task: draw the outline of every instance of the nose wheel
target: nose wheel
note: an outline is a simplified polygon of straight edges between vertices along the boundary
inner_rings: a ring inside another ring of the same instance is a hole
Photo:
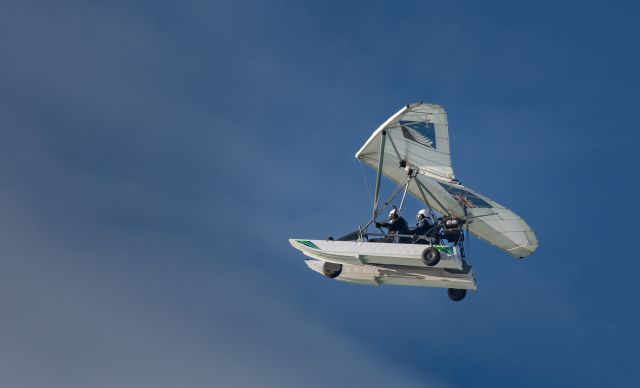
[[[323,274],[327,277],[332,279],[337,277],[341,274],[342,270],[342,265],[337,263],[325,262],[322,268]]]

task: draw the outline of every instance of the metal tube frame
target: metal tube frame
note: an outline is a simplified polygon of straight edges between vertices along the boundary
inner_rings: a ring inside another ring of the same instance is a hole
[[[405,188],[405,195],[406,193],[406,187],[407,189],[410,182],[415,176],[412,177],[409,177],[405,182],[397,187],[388,199],[384,202],[384,206],[382,208],[378,209],[378,211],[374,216],[374,217],[361,229],[366,230],[371,223],[386,209],[391,202],[395,198],[402,188]]]
[[[376,184],[374,196],[373,215],[373,219],[375,219],[377,214],[379,198],[380,185],[381,181],[383,164],[384,156],[384,152],[387,134],[384,129],[382,132],[382,137],[381,141],[379,158],[378,169],[376,179]]]

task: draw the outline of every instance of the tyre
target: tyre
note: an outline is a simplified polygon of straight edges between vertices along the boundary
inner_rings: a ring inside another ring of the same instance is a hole
[[[423,263],[427,266],[434,266],[438,264],[440,260],[440,252],[436,249],[435,248],[430,246],[430,247],[425,248],[422,253],[422,259]]]
[[[342,265],[337,263],[325,262],[322,268],[323,274],[327,277],[332,279],[338,277],[341,273],[342,269]]]
[[[459,289],[449,288],[448,291],[448,296],[452,301],[456,301],[457,302],[463,300],[465,297],[467,292],[466,289]]]

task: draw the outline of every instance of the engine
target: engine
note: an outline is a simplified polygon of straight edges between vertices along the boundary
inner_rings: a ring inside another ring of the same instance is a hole
[[[442,228],[443,234],[446,239],[451,242],[461,242],[463,238],[463,231],[462,227],[466,222],[465,220],[459,217],[453,216],[443,216],[440,222]]]

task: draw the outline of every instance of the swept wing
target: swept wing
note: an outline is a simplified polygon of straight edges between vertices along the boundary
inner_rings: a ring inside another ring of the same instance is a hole
[[[447,113],[439,104],[415,103],[404,107],[379,127],[356,154],[356,158],[376,169],[378,168],[381,141],[385,139],[385,143],[382,174],[399,185],[406,181],[408,167],[418,171],[418,175],[410,183],[408,189],[415,197],[431,206],[441,214],[465,217],[469,220],[469,232],[516,257],[522,258],[533,253],[538,246],[538,242],[534,233],[523,219],[510,210],[485,196],[459,183],[455,178],[451,162],[449,143]]]

